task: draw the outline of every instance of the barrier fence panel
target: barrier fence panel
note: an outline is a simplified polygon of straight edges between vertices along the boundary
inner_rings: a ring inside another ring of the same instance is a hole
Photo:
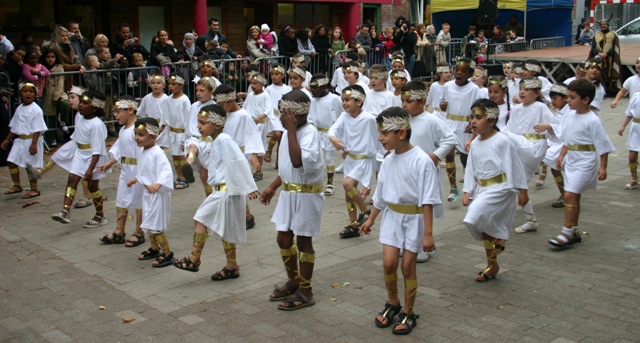
[[[246,92],[248,85],[243,71],[250,63],[249,58],[238,58],[234,59],[209,60],[215,68],[213,75],[219,80],[221,84],[226,84],[236,89],[236,92]],[[196,101],[195,92],[196,83],[194,81],[197,75],[200,78],[201,74],[202,61],[185,62],[177,62],[173,64],[174,71],[180,74],[189,82],[185,84],[184,92],[192,102]]]
[[[514,42],[500,43],[494,44],[490,44],[487,50],[487,56],[488,60],[494,60],[494,56],[498,54],[512,53],[517,52],[524,51],[528,50],[528,42],[524,41],[518,41]]]
[[[530,42],[530,50],[536,50],[550,48],[561,47],[565,47],[565,39],[562,35],[557,37],[552,37],[533,39]]]
[[[462,50],[462,44],[461,40],[457,39],[451,41],[446,50],[446,55],[447,61],[451,64],[452,64],[459,58],[464,56],[464,52]]]

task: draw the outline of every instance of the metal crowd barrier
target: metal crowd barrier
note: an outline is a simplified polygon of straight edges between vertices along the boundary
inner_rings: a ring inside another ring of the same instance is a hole
[[[222,84],[226,84],[236,89],[237,92],[246,92],[248,85],[245,78],[244,68],[250,64],[249,58],[237,58],[235,59],[221,59],[209,60],[215,66],[214,75]],[[175,72],[180,74],[189,82],[185,84],[184,93],[188,96],[192,103],[196,100],[195,93],[195,82],[193,82],[196,76],[200,76],[201,61],[187,61],[183,62],[177,62],[173,63],[173,68]]]
[[[446,49],[446,53],[447,63],[448,61],[451,65],[452,64],[460,57],[464,56],[464,51],[462,51],[462,43],[461,39],[453,39],[452,40]]]
[[[517,41],[515,42],[499,43],[493,44],[489,44],[487,51],[487,60],[494,60],[494,56],[500,54],[519,52],[528,50],[529,46],[527,41]]]
[[[530,50],[536,50],[550,48],[561,47],[565,47],[565,37],[561,36],[556,37],[552,37],[532,39],[530,42]]]

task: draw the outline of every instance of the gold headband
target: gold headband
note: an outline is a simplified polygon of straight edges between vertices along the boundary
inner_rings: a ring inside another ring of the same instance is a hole
[[[523,84],[524,89],[540,89],[542,88],[542,84],[541,80],[537,78],[532,78],[534,79],[523,79],[520,83],[522,86]]]
[[[153,125],[149,123],[147,123],[144,125],[141,124],[136,127],[138,129],[147,131],[147,133],[151,135],[158,136],[160,130],[158,126]]]
[[[370,73],[369,77],[372,79],[383,80],[387,78],[388,78],[388,73],[384,72],[370,72]]]
[[[206,111],[202,110],[197,114],[207,117],[207,122],[224,127],[224,126],[226,122],[226,118],[215,112],[211,111]]]
[[[392,117],[382,117],[382,123],[378,123],[379,128],[383,131],[397,131],[403,129],[407,130],[411,129],[409,117],[401,117],[396,116]]]
[[[185,82],[184,78],[178,75],[172,75],[168,78],[171,80],[179,84],[183,84],[183,86]]]
[[[601,66],[601,62],[591,61],[589,61],[585,63],[585,67],[588,68],[595,66],[599,68],[600,70]]]
[[[472,61],[471,62],[460,60],[459,59],[456,63],[456,65],[461,65],[471,67],[469,68],[474,69],[476,65],[476,63]]]
[[[311,102],[299,102],[287,100],[280,100],[278,104],[278,108],[281,113],[290,112],[295,115],[305,115],[309,114]]]
[[[541,67],[535,64],[531,63],[525,63],[524,65],[524,69],[533,72],[538,73],[541,71]]]
[[[236,93],[235,91],[231,91],[233,92],[218,94],[214,95],[214,99],[216,102],[217,103],[222,103],[234,100],[236,99]]]
[[[311,84],[308,85],[315,87],[319,87],[324,86],[329,84],[329,79],[325,77],[326,78],[319,78],[309,83]]]
[[[213,67],[213,65],[210,60],[206,60],[201,62],[201,66],[207,65],[211,67]]]
[[[568,94],[568,90],[566,86],[562,85],[556,85],[553,85],[550,90],[550,93],[556,93],[561,94],[567,96]]]
[[[299,63],[301,62],[305,62],[305,58],[304,56],[300,56],[298,57],[292,57],[292,61],[295,62]]]
[[[279,72],[284,75],[285,74],[285,70],[284,67],[276,65],[274,66],[272,66],[271,70],[274,71],[274,70]]]
[[[36,90],[36,93],[38,89],[36,85],[30,82],[25,82],[20,85],[20,90],[21,90],[25,87],[27,86],[32,87]]]
[[[484,110],[480,110],[476,109],[471,111],[472,116],[473,115],[487,115],[487,119],[498,119],[499,115],[499,108],[495,107],[488,107]]]
[[[354,89],[351,89],[347,90],[343,90],[342,94],[346,94],[350,97],[354,99],[359,99],[364,101],[366,97],[365,94],[362,93]]]
[[[409,91],[403,91],[402,90],[401,95],[410,97],[409,100],[422,100],[427,98],[427,92],[424,90],[411,90]]]
[[[405,71],[401,70],[394,70],[396,71],[392,71],[391,76],[394,77],[398,77],[402,78],[407,79],[407,75]]]
[[[133,108],[133,110],[136,110],[138,107],[136,101],[127,99],[122,99],[115,102],[115,107],[119,109],[128,109]]]
[[[350,71],[356,73],[358,73],[359,72],[358,67],[354,66],[344,66],[343,69],[343,71]]]
[[[393,63],[397,62],[402,64],[404,67],[405,63],[404,58],[396,57],[394,57],[392,61],[392,63]]]
[[[268,82],[263,74],[256,71],[255,71],[250,74],[249,78],[258,82],[264,85]]]
[[[510,68],[512,67],[512,63],[508,62],[507,63],[503,63],[502,66],[504,68]]]
[[[306,79],[306,71],[298,67],[296,67],[289,69],[288,73],[293,73],[299,76],[304,79]]]
[[[90,104],[94,107],[100,109],[104,109],[105,105],[105,101],[99,99],[93,98],[89,97],[91,96],[84,95],[83,97],[82,95],[82,100],[86,102],[91,102]]]
[[[163,75],[153,75],[151,78],[151,80],[157,79],[163,81],[161,82],[166,83],[166,79],[165,78]]]
[[[448,66],[441,66],[437,67],[436,71],[437,73],[444,72],[450,72],[450,67]]]
[[[498,85],[502,88],[506,88],[508,87],[508,83],[506,79],[498,80],[500,79],[489,79],[488,81],[489,85]]]
[[[211,86],[212,90],[215,90],[217,87],[216,83],[214,78],[207,76],[205,76],[201,78],[198,81],[198,83],[203,82],[205,82]]]
[[[516,74],[521,74],[522,70],[522,67],[518,66],[520,67],[515,67],[514,70]]]
[[[73,85],[70,91],[69,90],[69,94],[76,94],[77,96],[81,96],[86,90],[80,87]]]
[[[482,70],[480,71],[475,71],[473,75],[475,77],[487,77],[487,72],[486,70]]]

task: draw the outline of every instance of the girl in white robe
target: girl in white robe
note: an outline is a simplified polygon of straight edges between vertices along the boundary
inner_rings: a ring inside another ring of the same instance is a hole
[[[256,198],[258,194],[256,184],[252,177],[250,167],[244,155],[230,135],[222,132],[226,119],[226,113],[220,105],[209,105],[202,108],[198,115],[199,125],[202,134],[213,139],[210,155],[205,162],[208,173],[208,182],[213,188],[213,193],[209,195],[199,207],[194,217],[195,224],[192,254],[174,261],[174,265],[178,268],[194,272],[198,272],[201,262],[200,258],[207,238],[207,231],[217,234],[221,237],[227,263],[222,269],[211,277],[214,282],[240,276],[236,256],[236,244],[246,243],[246,225],[242,225],[243,211],[246,205],[246,196]]]
[[[471,144],[465,177],[463,205],[470,206],[463,222],[475,239],[484,241],[487,259],[487,268],[476,277],[476,281],[484,282],[496,277],[499,270],[497,255],[504,251],[505,243],[509,238],[509,230],[514,220],[516,198],[521,206],[528,202],[527,187],[527,179],[516,147],[508,136],[496,130],[495,127],[499,114],[498,106],[492,100],[479,100],[473,104],[471,125],[474,132],[478,136]]]
[[[432,110],[432,113],[436,114],[443,122],[446,116],[446,112],[440,109],[440,102],[442,101],[444,84],[450,80],[452,75],[451,72],[451,67],[449,63],[445,62],[439,62],[436,71],[436,79],[437,83],[432,83],[429,90],[426,102],[427,107],[431,106]]]
[[[158,146],[154,144],[159,133],[159,125],[155,119],[147,117],[138,119],[135,123],[135,138],[138,145],[144,148],[138,157],[137,164],[137,176],[126,183],[130,187],[139,182],[144,187],[142,203],[142,218],[141,229],[148,234],[151,247],[141,253],[138,259],[143,260],[155,259],[152,263],[152,267],[164,267],[172,263],[173,255],[165,232],[170,223],[171,205],[171,195],[174,188],[171,165],[164,151]]]
[[[137,114],[139,118],[148,117],[156,118],[160,122],[164,101],[169,97],[164,92],[166,80],[161,74],[157,74],[150,77],[149,86],[151,88],[152,92],[143,97],[140,103]]]
[[[254,72],[249,76],[250,86],[253,92],[248,94],[242,107],[245,110],[250,114],[258,130],[264,150],[266,151],[268,144],[267,139],[268,123],[276,120],[273,113],[273,107],[270,95],[264,90],[264,86],[266,83],[266,78],[260,72]],[[253,175],[255,181],[260,181],[264,176],[262,172],[262,166],[264,158],[264,154],[258,154],[259,166]]]
[[[533,147],[534,151],[533,156],[528,157],[520,156],[528,180],[534,175],[546,153],[547,147],[547,138],[554,140],[559,140],[554,132],[560,132],[559,121],[553,114],[546,104],[542,103],[541,92],[542,84],[538,78],[530,77],[524,77],[521,82],[519,95],[521,103],[513,107],[510,113],[509,121],[503,131],[522,136],[528,140]],[[535,231],[538,226],[532,204],[529,202],[522,206],[527,222],[513,230],[517,233],[523,233]],[[538,124],[549,124],[544,126]]]
[[[601,61],[598,59],[591,59],[585,63],[585,70],[586,68],[585,78],[593,83],[596,88],[596,93],[590,104],[590,108],[597,116],[601,110],[602,102],[606,94],[606,90],[602,84],[601,67]]]
[[[9,154],[7,160],[12,181],[12,187],[4,193],[11,194],[22,192],[18,167],[27,168],[27,163],[36,168],[42,168],[43,164],[44,141],[41,134],[47,129],[42,110],[35,101],[36,100],[37,88],[35,84],[27,82],[20,85],[20,95],[22,103],[16,110],[9,124],[10,132],[6,139],[2,142],[0,147],[5,151],[13,139],[13,145]],[[30,184],[30,190],[21,196],[24,199],[36,197],[40,195],[38,188],[37,177],[33,177],[31,173],[28,173]]]
[[[563,146],[561,139],[561,135],[564,127],[571,123],[567,123],[565,114],[570,110],[567,101],[567,90],[565,85],[555,85],[551,87],[550,95],[553,107],[556,109],[555,116],[560,120],[560,134],[558,137],[561,141],[547,139],[548,148],[543,161],[544,165],[549,167],[553,176],[560,193],[559,199],[552,203],[552,207],[557,208],[565,207],[563,199],[564,195],[564,179],[561,171],[556,168],[556,163]],[[539,175],[539,182],[543,177],[543,175]],[[539,186],[537,182],[535,186]]]
[[[618,132],[618,136],[622,136],[627,125],[632,122],[629,133],[629,136],[627,142],[627,148],[629,151],[629,165],[631,176],[631,181],[625,185],[625,189],[628,190],[634,189],[638,187],[637,165],[638,161],[638,151],[640,151],[640,92],[637,92],[632,95],[626,112],[626,117],[621,127]]]

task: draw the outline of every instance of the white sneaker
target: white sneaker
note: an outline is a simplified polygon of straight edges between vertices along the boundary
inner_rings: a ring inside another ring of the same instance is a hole
[[[526,223],[514,229],[515,234],[516,233],[524,233],[533,232],[537,230],[538,224],[536,221],[527,221]]]
[[[424,263],[428,261],[430,257],[429,253],[428,253],[424,251],[420,251],[417,256],[416,262],[419,263]]]
[[[335,173],[343,173],[343,168],[344,168],[343,164],[340,164],[339,166],[335,168]]]

